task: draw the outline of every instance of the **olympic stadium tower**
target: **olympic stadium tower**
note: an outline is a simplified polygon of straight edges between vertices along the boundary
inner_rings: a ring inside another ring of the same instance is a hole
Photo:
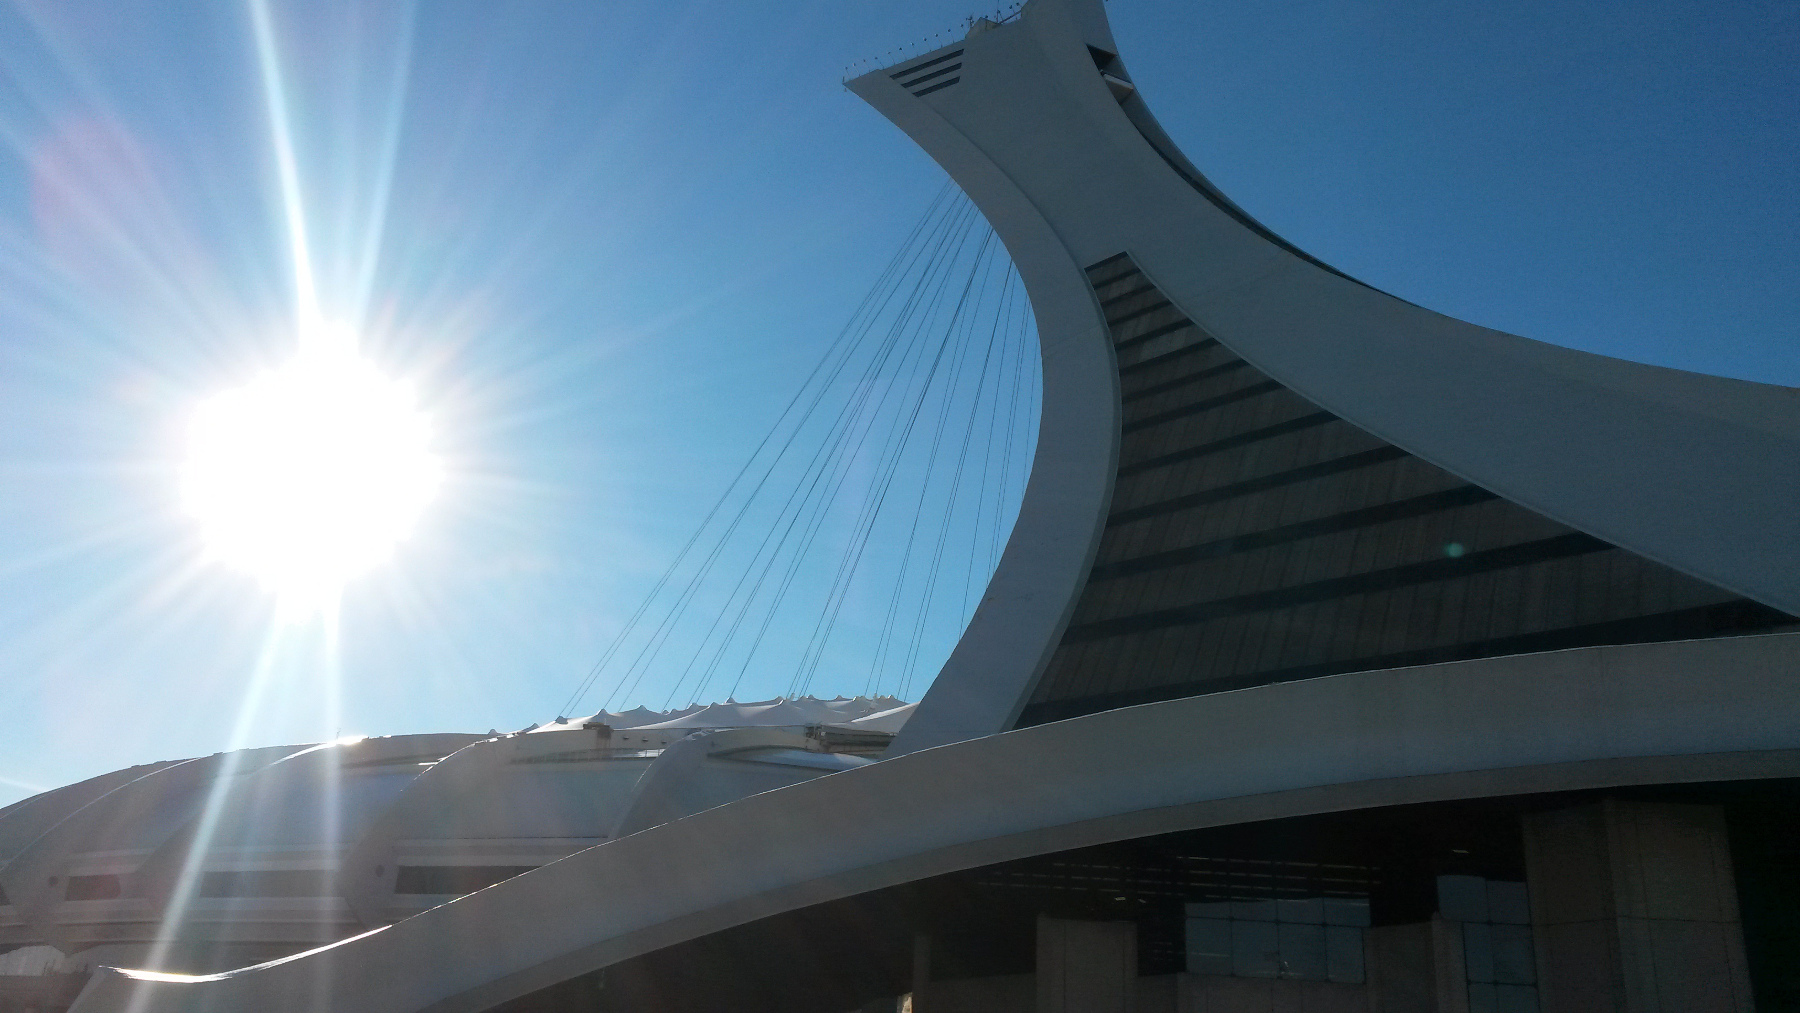
[[[1793,390],[1607,359],[1461,323],[1375,289],[1292,247],[1220,194],[1159,129],[1112,39],[1100,0],[1030,0],[1015,17],[975,21],[964,40],[848,82],[945,168],[1003,240],[1029,293],[1041,344],[1043,406],[1038,449],[1015,529],[979,608],[944,669],[882,757],[752,794],[748,788],[658,810],[593,847],[370,931],[271,963],[202,976],[104,969],[73,1003],[76,1011],[335,1010],[1107,1011],[1120,1013],[1732,1011],[1800,1009],[1800,632],[1800,396]]]

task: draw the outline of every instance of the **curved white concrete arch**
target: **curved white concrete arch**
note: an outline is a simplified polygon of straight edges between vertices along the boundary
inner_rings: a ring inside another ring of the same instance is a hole
[[[83,992],[74,1013],[308,1010],[470,1013],[593,969],[759,918],[934,875],[1059,850],[1177,830],[1391,804],[1624,785],[1800,776],[1800,633],[1593,648],[1328,677],[1120,709],[931,749],[744,799],[602,845],[388,927],[295,957],[226,974],[187,978],[105,971]]]
[[[128,783],[184,761],[159,761],[121,769],[47,791],[18,801],[0,810],[0,865],[22,851],[46,830],[92,802]]]
[[[1775,607],[1800,611],[1800,533],[1787,519],[1800,485],[1800,399],[1793,392],[1584,355],[1450,320],[1349,280],[1267,234],[1198,179],[1130,91],[1102,80],[1087,47],[1113,49],[1098,0],[1033,0],[1023,17],[952,46],[964,62],[957,86],[915,96],[882,71],[850,84],[937,157],[983,210],[1013,254],[1039,317],[1045,381],[1043,433],[1017,528],[975,618],[892,759],[726,804],[604,844],[365,936],[249,969],[195,978],[108,973],[95,979],[76,1010],[478,1010],[599,967],[774,914],[959,869],[1146,834],[1379,805],[1622,785],[1800,776],[1800,634],[1585,649],[1343,675],[1121,709],[1005,734],[1057,640],[1089,566],[1112,488],[1119,412],[1110,344],[1082,266],[1125,251],[1183,311],[1262,371],[1375,435],[1548,516]]]
[[[73,852],[95,846],[150,851],[162,846],[188,823],[206,788],[222,777],[243,777],[310,747],[289,745],[222,753],[164,765],[115,787],[67,815],[42,832],[0,870],[0,885],[23,922],[47,933],[51,930],[50,912],[60,899],[63,867]],[[177,819],[166,818],[171,807],[180,813]]]
[[[1105,335],[1093,323],[1086,281],[1073,270],[1125,251],[1180,311],[1261,372],[1377,437],[1534,511],[1695,577],[1789,613],[1800,613],[1800,532],[1792,506],[1800,500],[1800,391],[1628,362],[1533,341],[1442,316],[1348,278],[1275,237],[1220,195],[1172,145],[1136,92],[1104,80],[1089,47],[1116,53],[1100,0],[1031,0],[1020,17],[903,64],[907,68],[946,56],[957,68],[954,85],[914,95],[889,68],[856,78],[848,87],[897,124],[961,184],[1020,261],[1045,342],[1044,429],[1020,517],[986,601],[894,749],[901,752],[1011,727],[1063,629],[1045,603],[1079,587],[1085,564],[1069,585],[1078,507],[1104,506],[1113,474],[1097,449]],[[1082,365],[1064,382],[1052,383],[1053,358]]]
[[[622,837],[738,799],[873,762],[865,759],[817,751],[802,729],[789,727],[746,727],[697,732],[669,745],[643,775],[632,794],[629,808],[620,816],[614,836]],[[763,762],[771,754],[799,755],[811,761],[803,765],[790,762]]]
[[[201,873],[241,847],[244,834],[267,838],[258,849],[317,850],[319,858],[336,865],[336,850],[361,837],[388,807],[386,798],[344,798],[359,778],[355,774],[373,768],[389,780],[408,782],[418,779],[420,762],[434,761],[477,738],[468,733],[432,733],[371,738],[341,743],[324,743],[301,749],[259,768],[242,774],[219,790],[212,826],[201,826],[207,815],[199,810],[142,862],[137,871],[140,887],[159,908],[167,908],[187,873]],[[331,918],[324,918],[313,932],[314,938],[332,938]],[[196,845],[207,849],[200,855],[190,854]],[[326,813],[326,806],[335,804],[338,811]]]
[[[372,822],[344,858],[338,887],[363,926],[383,926],[443,901],[439,895],[403,895],[395,892],[401,866],[420,862],[453,866],[540,866],[609,840],[732,800],[871,761],[818,751],[800,727],[752,727],[730,729],[623,731],[572,725],[555,730],[480,739],[450,754],[421,774]],[[800,765],[772,753],[802,753],[811,761]]]
[[[393,909],[397,871],[405,857],[401,846],[408,837],[464,841],[463,851],[502,839],[529,839],[533,851],[544,853],[529,864],[553,860],[610,838],[619,815],[629,803],[633,784],[650,762],[646,759],[613,759],[608,738],[593,730],[573,726],[550,733],[483,738],[464,744],[420,775],[371,823],[345,857],[340,889],[350,907],[365,926],[382,926],[413,912]],[[570,770],[590,772],[597,766],[617,767],[623,776],[613,792],[592,785],[584,798],[558,798],[557,786],[541,784],[542,776]],[[478,856],[469,864],[485,864]]]
[[[304,746],[265,747],[140,767],[83,783],[84,791],[59,798],[56,805],[23,807],[6,819],[7,836],[33,838],[0,869],[7,900],[0,942],[49,942],[70,953],[101,943],[141,951],[160,940],[177,947],[221,942],[249,944],[248,950],[218,956],[242,961],[335,939],[360,928],[334,896],[261,897],[248,906],[208,893],[202,884],[207,873],[278,870],[308,872],[335,869],[339,849],[385,806],[389,795],[431,761],[475,737],[464,734],[424,734]],[[97,875],[115,878],[113,896],[76,897],[71,888],[77,878]],[[184,882],[191,893],[173,901]],[[171,910],[180,913],[179,926],[170,921]]]

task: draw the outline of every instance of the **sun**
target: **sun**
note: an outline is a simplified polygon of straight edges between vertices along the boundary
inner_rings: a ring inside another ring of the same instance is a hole
[[[182,504],[201,527],[209,555],[255,576],[288,606],[318,607],[334,599],[347,581],[386,559],[409,532],[442,483],[443,469],[432,449],[430,421],[408,385],[389,378],[356,352],[354,340],[303,341],[299,354],[286,365],[203,402],[192,415],[181,481]]]

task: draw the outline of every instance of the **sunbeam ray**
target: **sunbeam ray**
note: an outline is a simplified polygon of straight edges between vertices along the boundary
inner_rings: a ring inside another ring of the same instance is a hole
[[[163,968],[168,962],[197,891],[215,832],[227,811],[227,805],[244,754],[240,751],[255,739],[257,718],[274,682],[275,671],[286,638],[292,634],[289,628],[278,624],[270,626],[233,722],[228,750],[220,758],[220,765],[206,791],[205,799],[193,824],[193,832],[146,958],[146,967]],[[139,991],[126,1013],[138,1013],[145,995]]]
[[[296,160],[286,90],[267,0],[247,0],[254,32],[258,67],[279,180],[280,195],[286,223],[292,274],[296,329],[302,342],[306,342],[322,323],[308,234],[303,192]]]
[[[359,327],[367,326],[369,306],[374,294],[387,226],[407,93],[417,9],[410,3],[403,4],[395,56],[388,68],[390,76],[386,83],[375,147],[377,153],[370,171],[373,192],[362,217],[359,248],[355,260],[356,272],[351,304],[355,310],[352,317]]]

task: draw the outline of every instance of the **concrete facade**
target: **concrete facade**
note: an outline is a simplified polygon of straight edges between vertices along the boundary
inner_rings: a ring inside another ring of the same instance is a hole
[[[1585,1013],[1594,1009],[1634,1013],[1747,1013],[1753,1006],[1735,885],[1723,814],[1715,807],[1607,801],[1578,808],[1539,814],[1526,821],[1525,837],[1544,1013]]]
[[[1780,614],[1800,613],[1800,532],[1788,519],[1800,485],[1800,396],[1788,389],[1671,370],[1582,353],[1456,321],[1363,285],[1285,243],[1232,204],[1171,143],[1133,84],[1096,0],[1035,0],[1013,21],[972,32],[961,41],[847,83],[938,161],[979,206],[1019,265],[1045,338],[1044,431],[1016,530],[981,609],[896,747],[905,751],[1014,727],[1051,663],[1043,647],[1063,641],[1075,605],[1060,595],[1083,587],[1098,541],[1071,513],[1078,502],[1103,517],[1128,487],[1160,476],[1123,474],[1135,461],[1103,451],[1097,440],[1118,441],[1119,383],[1127,342],[1185,320],[1193,326],[1151,341],[1213,340],[1293,398],[1535,516]],[[1120,456],[1142,441],[1144,460],[1207,440],[1192,416],[1124,435]],[[1089,272],[1123,254],[1156,290],[1107,306],[1121,291],[1097,292]],[[1146,644],[1155,666],[1248,633],[1228,628],[1193,643]],[[1529,598],[1533,582],[1481,587],[1474,593]],[[1377,642],[1397,625],[1378,620],[1362,631]],[[1314,628],[1330,625],[1332,616],[1307,615],[1293,621]],[[1203,590],[1183,597],[1181,607],[1212,600]],[[1431,620],[1436,604],[1403,605]],[[1289,650],[1286,639],[1274,633],[1268,651]],[[1586,578],[1568,576],[1571,602]],[[1116,668],[1143,667],[1120,652]]]
[[[1463,1013],[1751,1008],[1751,982],[1720,791],[1773,799],[1800,779],[1800,633],[1779,631],[1800,605],[1800,399],[1796,392],[1590,356],[1447,319],[1351,279],[1284,243],[1219,194],[1161,133],[1117,53],[1098,0],[1031,0],[1020,16],[848,84],[945,166],[1012,253],[1038,318],[1045,383],[1039,448],[1017,525],[974,621],[885,758],[729,800],[708,789],[709,739],[671,745],[662,802],[593,847],[377,930],[280,961],[197,977],[108,970],[81,995],[76,1011],[383,1011],[754,1009],[835,1013],[911,993],[913,1009]],[[480,775],[496,763],[473,754],[434,779],[451,805],[457,766]],[[357,876],[386,875],[374,849]]]
[[[1037,964],[1035,972],[1035,1009],[1041,1013],[1131,1013],[1138,974],[1136,928],[1132,922],[1091,922],[1040,916],[1037,926]]]
[[[161,1010],[310,1009],[326,965],[336,1009],[478,1011],[593,970],[771,916],[963,869],[1176,830],[1424,802],[1657,784],[1800,778],[1800,637],[1791,634],[1585,649],[1317,679],[1109,711],[898,757],[730,803],[596,847],[382,929],[293,959],[222,975],[170,980],[117,973],[95,978],[76,1010]]]

